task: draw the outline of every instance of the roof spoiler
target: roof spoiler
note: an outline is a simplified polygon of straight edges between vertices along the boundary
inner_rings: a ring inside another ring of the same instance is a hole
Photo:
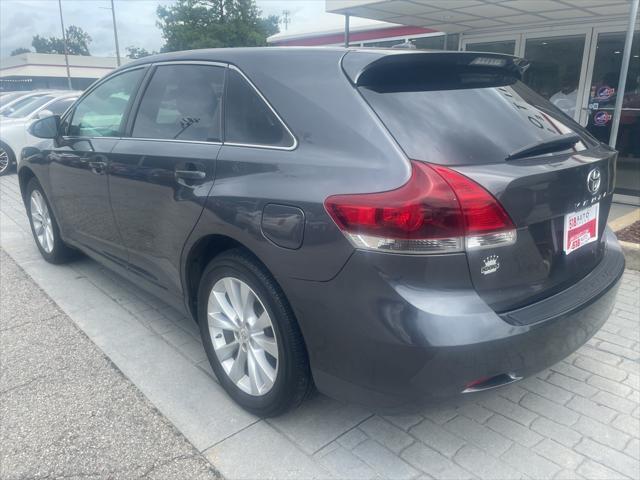
[[[527,60],[513,56],[491,53],[401,50],[377,50],[373,51],[353,50],[342,56],[342,68],[352,83],[358,86],[366,86],[371,78],[378,77],[386,71],[391,71],[404,68],[433,66],[463,68],[476,68],[480,70],[498,70],[521,79],[523,74],[530,65]]]

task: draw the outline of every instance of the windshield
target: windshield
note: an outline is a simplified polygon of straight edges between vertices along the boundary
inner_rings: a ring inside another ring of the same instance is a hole
[[[44,94],[40,95],[36,95],[28,96],[24,98],[21,98],[3,108],[0,112],[1,116],[6,116],[16,110],[21,108],[26,105],[30,103],[35,99],[44,96]]]
[[[25,92],[12,92],[14,93],[9,93],[3,94],[0,98],[0,109],[9,103],[17,99],[21,96],[25,95]]]
[[[5,115],[7,118],[22,118],[26,117],[31,114],[36,110],[47,103],[56,97],[50,96],[42,96],[40,97],[33,97],[30,99],[31,101],[14,110],[10,113]]]

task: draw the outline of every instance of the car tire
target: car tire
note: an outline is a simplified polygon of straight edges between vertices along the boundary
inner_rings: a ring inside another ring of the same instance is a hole
[[[213,370],[222,386],[233,399],[246,410],[260,417],[276,416],[296,407],[309,395],[313,387],[306,347],[296,319],[282,291],[269,272],[249,253],[242,249],[234,249],[223,253],[213,259],[204,270],[199,287],[198,300],[198,319],[205,350]]]
[[[63,264],[70,260],[76,255],[76,251],[65,244],[61,239],[59,227],[45,194],[38,180],[34,177],[28,182],[26,192],[26,200],[25,204],[32,232],[36,245],[44,259],[48,262],[54,264]]]
[[[11,150],[7,147],[4,144],[0,143],[0,176],[4,176],[10,172],[15,163],[15,156]]]

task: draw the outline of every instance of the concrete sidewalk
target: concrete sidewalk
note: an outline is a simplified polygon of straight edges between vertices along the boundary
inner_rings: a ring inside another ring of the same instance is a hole
[[[51,266],[42,260],[34,244],[14,176],[0,178],[0,244],[35,281],[195,447],[206,456],[225,477],[241,479],[272,478],[386,478],[399,479],[432,478],[541,479],[606,478],[640,478],[640,274],[636,271],[626,271],[613,315],[598,334],[575,354],[539,375],[460,405],[448,405],[405,416],[381,417],[356,406],[338,403],[319,394],[295,411],[275,419],[264,420],[249,415],[232,402],[212,376],[194,322],[85,257],[67,266]]]
[[[154,407],[142,394],[21,269],[0,249],[0,479],[47,478],[151,478],[212,479],[219,478],[211,465]]]

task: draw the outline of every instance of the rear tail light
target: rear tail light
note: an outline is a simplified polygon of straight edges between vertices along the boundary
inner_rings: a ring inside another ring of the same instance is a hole
[[[463,175],[444,167],[430,165],[412,160],[412,175],[408,182],[396,190],[367,194],[336,195],[328,197],[325,202],[327,212],[355,247],[373,250],[412,254],[461,252],[467,249],[481,248],[513,243],[516,237],[514,226],[508,215],[494,197],[479,185]]]

